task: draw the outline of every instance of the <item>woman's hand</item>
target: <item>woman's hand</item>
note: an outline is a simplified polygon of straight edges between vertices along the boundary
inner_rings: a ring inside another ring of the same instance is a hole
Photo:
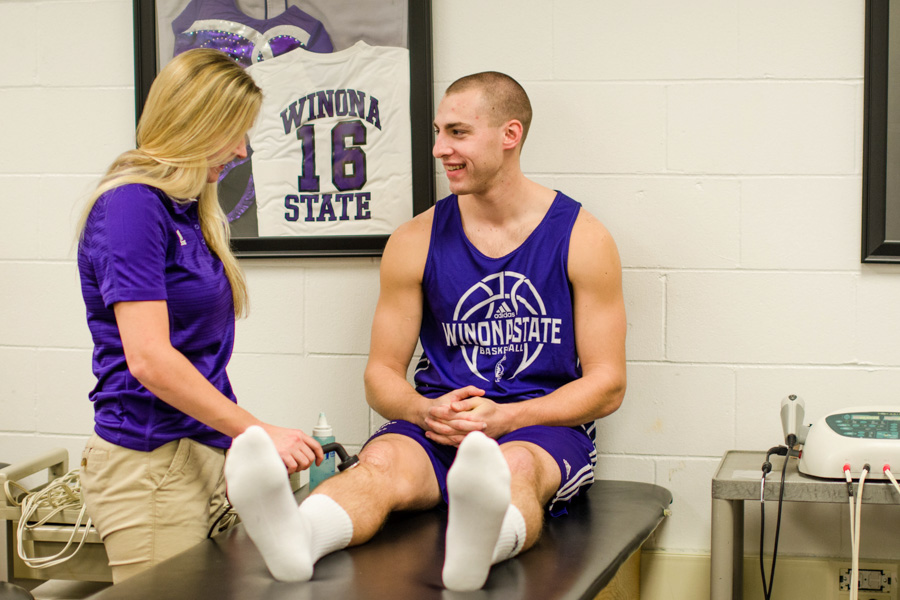
[[[260,425],[273,441],[277,450],[289,473],[305,470],[314,464],[319,465],[325,457],[320,444],[312,437],[300,430],[280,427],[268,424],[262,423]]]

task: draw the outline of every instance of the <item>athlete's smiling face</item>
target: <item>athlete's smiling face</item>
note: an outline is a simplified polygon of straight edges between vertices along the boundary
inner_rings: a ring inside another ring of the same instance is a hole
[[[434,157],[442,161],[452,192],[458,195],[483,193],[488,190],[502,169],[505,124],[494,124],[479,89],[470,89],[445,96],[440,103],[434,123],[435,134]]]

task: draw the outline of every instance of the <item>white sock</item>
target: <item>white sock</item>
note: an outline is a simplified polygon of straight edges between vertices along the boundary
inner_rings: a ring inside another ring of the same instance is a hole
[[[353,523],[346,511],[335,501],[330,497],[323,494],[312,494],[300,506],[299,511],[301,516],[309,526],[311,535],[309,549],[310,555],[313,563],[317,562],[321,557],[344,548],[349,545],[353,532]]]
[[[501,529],[493,555],[492,560],[492,565],[512,558],[520,553],[524,545],[526,536],[526,524],[524,518],[518,508],[514,505],[510,504],[502,522]]]
[[[461,443],[455,460],[448,473],[447,484],[449,499],[449,509],[446,539],[445,561],[442,574],[443,582],[447,589],[457,591],[468,591],[481,589],[487,578],[504,519],[510,505],[510,471],[497,442],[480,432],[471,432]]]
[[[234,440],[225,462],[225,474],[229,500],[239,514],[248,534],[262,555],[269,570],[276,579],[283,581],[308,581],[312,576],[314,563],[309,552],[311,533],[308,524],[301,516],[291,490],[285,467],[272,441],[263,429],[257,426],[252,426]]]

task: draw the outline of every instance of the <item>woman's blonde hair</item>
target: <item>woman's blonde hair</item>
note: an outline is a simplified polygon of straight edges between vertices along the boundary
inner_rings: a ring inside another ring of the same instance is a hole
[[[229,150],[238,145],[255,120],[262,101],[262,93],[251,77],[227,55],[217,50],[193,49],[178,55],[163,68],[154,80],[138,124],[136,135],[137,148],[123,153],[113,162],[89,199],[81,217],[78,230],[81,237],[90,212],[99,197],[113,188],[132,183],[145,184],[160,189],[174,199],[186,202],[196,200],[202,232],[209,248],[222,262],[231,286],[236,317],[245,316],[248,308],[247,286],[242,271],[230,247],[230,230],[217,196],[217,183],[207,183],[208,169],[229,157]]]

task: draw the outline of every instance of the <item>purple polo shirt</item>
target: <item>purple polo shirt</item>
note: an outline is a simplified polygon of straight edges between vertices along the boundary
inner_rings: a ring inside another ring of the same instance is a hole
[[[201,233],[196,202],[177,203],[159,189],[137,183],[114,188],[100,197],[90,213],[78,251],[78,265],[88,324],[94,342],[93,371],[99,382],[88,395],[95,407],[95,432],[106,441],[135,450],[150,451],[168,442],[185,437],[219,448],[229,448],[231,439],[172,407],[155,396],[133,377],[127,366],[113,308],[115,302],[166,300],[168,311],[171,343],[225,396],[236,401],[226,371],[233,350],[234,316],[232,293],[221,262],[208,248]]]

